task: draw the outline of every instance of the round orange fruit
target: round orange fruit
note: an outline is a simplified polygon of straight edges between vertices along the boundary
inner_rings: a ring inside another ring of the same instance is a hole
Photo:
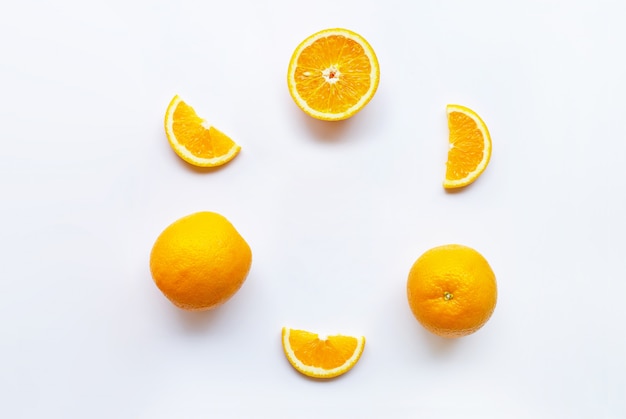
[[[480,329],[489,319],[494,311],[497,299],[497,288],[495,275],[486,259],[477,251],[469,247],[457,244],[450,244],[433,248],[425,252],[415,261],[408,275],[407,292],[409,305],[416,319],[430,332],[443,337],[454,338],[469,335]]]
[[[250,247],[231,223],[222,215],[212,212],[198,212],[179,219],[169,226],[159,235],[154,244],[150,256],[150,269],[154,282],[164,295],[177,307],[187,310],[207,310],[220,306],[233,296],[243,284],[251,267],[252,255]]]

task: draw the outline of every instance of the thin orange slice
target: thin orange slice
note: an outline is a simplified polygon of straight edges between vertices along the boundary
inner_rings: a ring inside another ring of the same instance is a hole
[[[444,188],[450,189],[463,187],[475,181],[485,170],[490,160],[492,148],[491,138],[486,125],[477,113],[465,106],[450,104],[447,108],[447,112],[449,131],[449,147],[447,159],[445,179],[443,183]]]
[[[362,109],[373,97],[378,87],[380,75],[378,60],[370,44],[360,35],[347,29],[335,28],[320,31],[308,37],[296,48],[290,60],[288,70],[288,88],[293,99],[304,112],[315,118],[323,120],[340,120],[348,118]]]
[[[344,374],[354,366],[361,357],[366,339],[362,336],[347,336],[341,335],[323,336],[307,331],[282,327],[282,345],[286,356],[291,365],[298,371],[306,376],[318,378],[332,378]]]
[[[177,155],[190,164],[202,167],[213,167],[222,165],[233,159],[239,152],[241,147],[226,135],[198,116],[193,108],[176,95],[168,105],[165,117],[165,130],[169,143]]]

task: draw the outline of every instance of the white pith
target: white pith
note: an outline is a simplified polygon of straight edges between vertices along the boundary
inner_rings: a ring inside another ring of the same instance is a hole
[[[327,83],[333,84],[339,81],[340,79],[341,73],[336,65],[331,65],[330,67],[325,69],[322,71],[322,75]],[[332,73],[332,78],[331,76]]]

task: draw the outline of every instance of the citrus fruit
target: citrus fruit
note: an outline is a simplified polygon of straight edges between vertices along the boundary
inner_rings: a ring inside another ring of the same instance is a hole
[[[298,371],[306,376],[318,378],[332,378],[343,374],[350,370],[361,357],[366,339],[362,336],[346,336],[342,335],[324,336],[308,331],[282,327],[282,345],[286,356],[291,365]]]
[[[452,104],[446,106],[449,131],[449,146],[447,158],[446,171],[443,186],[448,189],[464,187],[475,181],[483,172],[489,163],[492,147],[491,138],[486,125],[477,113],[464,106]]]
[[[348,118],[362,109],[373,97],[378,87],[380,74],[378,60],[370,44],[360,35],[347,29],[335,28],[320,31],[306,38],[295,50],[289,62],[287,79],[289,91],[296,104],[308,115],[321,120],[340,120]]]
[[[407,287],[408,302],[415,317],[428,331],[443,337],[460,337],[474,333],[486,323],[493,313],[497,298],[497,291],[495,275],[485,258],[477,251],[469,247],[457,244],[437,246],[425,252],[415,261],[408,276]]]
[[[213,167],[222,165],[232,160],[240,151],[241,147],[226,135],[197,115],[193,108],[176,95],[170,102],[167,108],[165,118],[165,132],[170,145],[177,155],[190,164],[201,167]]]
[[[155,283],[160,290],[174,305],[187,310],[208,310],[223,304],[237,292],[245,281],[251,266],[252,256],[250,247],[230,222],[222,215],[212,212],[198,212],[179,219],[167,227],[156,239],[150,254],[150,270]]]

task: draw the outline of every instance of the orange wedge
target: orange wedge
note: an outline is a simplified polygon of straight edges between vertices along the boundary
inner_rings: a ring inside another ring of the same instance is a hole
[[[344,374],[354,366],[360,358],[365,344],[365,338],[361,336],[347,336],[341,335],[323,336],[307,331],[282,327],[282,345],[286,356],[291,365],[298,371],[306,376],[318,378],[332,378]]]
[[[168,105],[165,117],[165,130],[169,143],[177,155],[190,164],[202,167],[213,167],[222,165],[232,160],[239,152],[241,147],[226,135],[198,116],[193,108],[176,95]]]
[[[348,118],[360,111],[373,97],[378,87],[380,75],[378,60],[370,44],[361,35],[346,29],[337,28],[323,30],[308,37],[296,48],[290,60],[288,70],[288,88],[293,99],[304,112],[315,118],[323,120],[340,120]]]
[[[492,146],[490,135],[486,125],[477,113],[465,106],[450,104],[447,108],[447,112],[449,131],[449,147],[447,159],[445,179],[443,183],[444,188],[450,189],[463,187],[473,182],[481,175],[488,165],[491,156]]]

